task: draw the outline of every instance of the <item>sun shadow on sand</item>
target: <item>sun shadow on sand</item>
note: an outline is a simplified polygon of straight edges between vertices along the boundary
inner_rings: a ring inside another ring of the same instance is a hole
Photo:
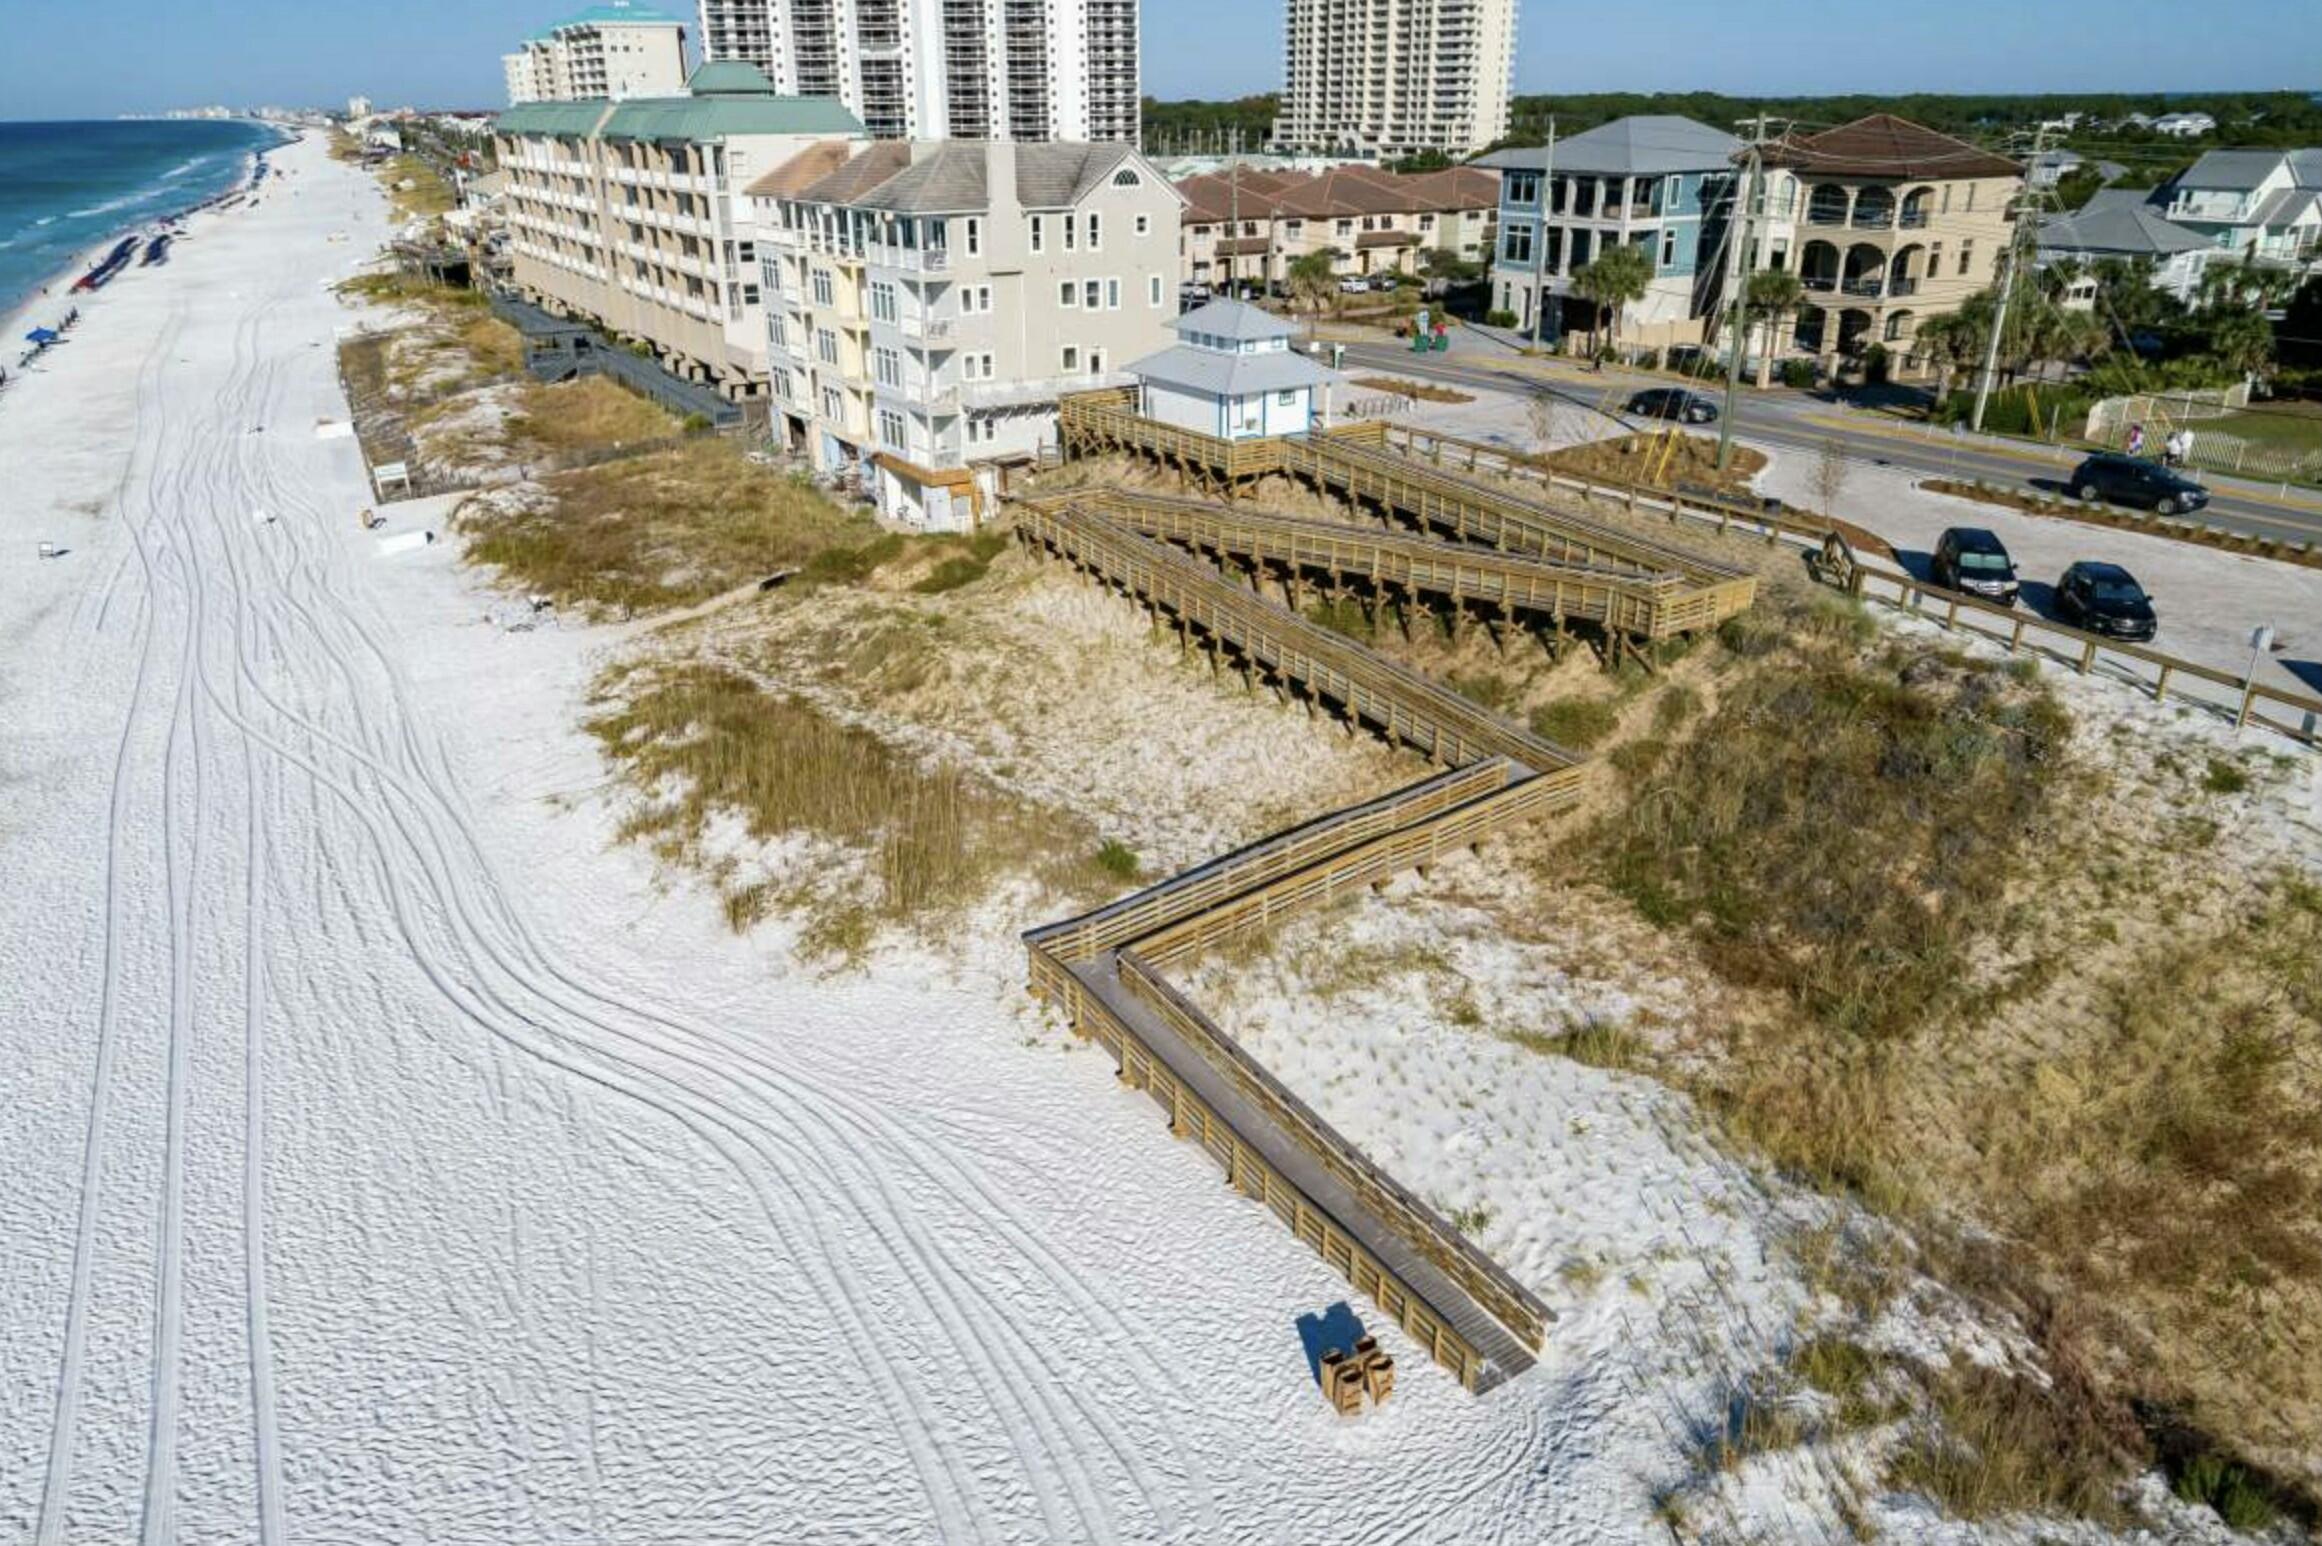
[[[1364,1333],[1363,1323],[1346,1301],[1338,1301],[1319,1314],[1300,1315],[1297,1324],[1312,1378],[1320,1385],[1320,1366],[1323,1353],[1331,1348],[1347,1352]]]

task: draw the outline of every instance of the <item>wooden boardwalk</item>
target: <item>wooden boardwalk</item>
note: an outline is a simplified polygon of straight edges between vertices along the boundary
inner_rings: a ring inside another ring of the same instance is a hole
[[[1472,606],[1595,623],[1614,641],[1659,638],[1711,626],[1751,604],[1755,581],[1729,565],[1386,450],[1376,426],[1343,435],[1233,442],[1139,419],[1122,393],[1066,398],[1059,421],[1067,456],[1135,449],[1229,494],[1254,477],[1285,470],[1420,527],[1420,535],[1292,519],[1240,507],[1112,489],[1072,490],[1019,505],[1018,535],[1157,610],[1192,640],[1424,754],[1448,771],[1229,853],[1102,908],[1025,934],[1031,988],[1112,1053],[1120,1077],[1164,1106],[1174,1132],[1200,1141],[1239,1190],[1265,1205],[1471,1389],[1480,1392],[1529,1368],[1554,1316],[1540,1300],[1315,1113],[1165,979],[1161,971],[1216,945],[1476,845],[1510,824],[1576,804],[1585,772],[1580,757],[1230,579],[1195,554],[1282,580],[1295,601],[1308,574]]]

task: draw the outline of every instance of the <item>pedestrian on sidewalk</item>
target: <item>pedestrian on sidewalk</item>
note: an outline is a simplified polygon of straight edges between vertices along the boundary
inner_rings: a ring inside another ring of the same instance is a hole
[[[2126,454],[2132,457],[2141,455],[2145,442],[2145,431],[2142,422],[2131,424],[2127,439]]]
[[[2192,438],[2188,430],[2179,427],[2166,437],[2164,451],[2164,464],[2175,469],[2185,465],[2189,457]]]

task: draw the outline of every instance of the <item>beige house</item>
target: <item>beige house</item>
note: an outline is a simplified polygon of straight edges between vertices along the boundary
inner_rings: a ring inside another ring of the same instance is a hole
[[[1134,150],[1119,144],[836,140],[803,148],[749,187],[766,315],[773,428],[784,442],[876,502],[884,518],[918,530],[970,530],[996,494],[998,465],[1030,459],[1053,441],[1060,394],[1130,382],[1125,366],[1168,345],[1175,316],[1180,194]]]
[[[509,178],[502,205],[517,289],[552,313],[593,322],[619,337],[645,345],[674,374],[715,386],[735,402],[762,395],[767,377],[765,314],[742,190],[752,180],[818,142],[862,133],[852,116],[834,100],[778,97],[757,70],[724,63],[697,70],[688,96],[623,102],[536,103],[513,108],[494,121],[500,166]]]
[[[1876,342],[1908,365],[1917,329],[1928,317],[1955,312],[1968,297],[1994,284],[2011,234],[2013,204],[2024,188],[2022,167],[2012,160],[1890,115],[1874,115],[1818,134],[1785,139],[1767,147],[1764,160],[1777,176],[1769,185],[1789,195],[1789,207],[1768,210],[1769,221],[1790,223],[1795,233],[1795,266],[1807,293],[1796,324],[1795,347],[1817,356],[1826,371],[1842,356],[1858,356]]]
[[[1421,174],[1396,174],[1366,165],[1349,165],[1309,174],[1237,170],[1192,177],[1177,185],[1187,201],[1179,277],[1185,282],[1223,287],[1237,281],[1276,285],[1285,281],[1290,265],[1308,252],[1329,251],[1337,276],[1419,272],[1426,252],[1444,248],[1473,263],[1490,261],[1499,195],[1498,173],[1468,166]]]

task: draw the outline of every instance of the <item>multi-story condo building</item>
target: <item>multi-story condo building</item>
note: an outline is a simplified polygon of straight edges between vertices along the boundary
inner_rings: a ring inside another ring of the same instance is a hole
[[[2276,150],[2211,150],[2154,195],[2152,201],[2166,219],[2214,245],[2218,250],[2266,263],[2304,265],[2322,254],[2322,149]]]
[[[1627,243],[1643,251],[1652,273],[1645,295],[1623,310],[1622,339],[1653,347],[1700,342],[1722,294],[1737,174],[1733,159],[1742,142],[1733,136],[1682,117],[1653,115],[1619,119],[1545,147],[1510,149],[1483,159],[1501,172],[1497,249],[1491,277],[1495,309],[1513,313],[1519,325],[1552,339],[1594,324],[1595,305],[1575,297],[1573,276],[1611,247]],[[1785,250],[1777,237],[1768,250],[1778,265]]]
[[[2013,231],[2013,205],[2024,189],[2023,168],[2011,159],[1883,113],[1816,134],[1773,141],[1762,150],[1763,165],[1791,177],[1789,207],[1773,211],[1796,223],[1797,267],[1806,291],[1793,346],[1820,357],[1825,368],[1878,342],[1908,365],[1916,330],[1928,317],[1954,312],[1971,295],[1994,284]]]
[[[1273,139],[1286,147],[1396,157],[1432,150],[1460,156],[1480,149],[1506,134],[1515,52],[1516,0],[1288,0],[1286,82]]]
[[[1129,383],[1125,365],[1167,345],[1175,316],[1179,195],[1135,150],[1119,145],[875,141],[866,147],[837,142],[805,148],[751,185],[770,360],[773,429],[791,447],[873,499],[888,520],[930,530],[969,529],[996,493],[996,467],[1053,443],[1057,397],[1076,390]]]
[[[835,100],[781,97],[759,72],[744,64],[700,67],[682,97],[537,103],[512,107],[494,122],[499,164],[508,178],[503,204],[517,289],[552,312],[589,321],[649,348],[665,367],[682,377],[715,386],[736,402],[763,394],[766,381],[766,326],[759,275],[742,189],[816,142],[862,136],[860,124]]]
[[[541,101],[573,101],[673,95],[683,90],[687,74],[683,24],[678,18],[629,0],[608,0],[541,31],[503,59],[510,105]]]
[[[836,97],[858,114],[876,138],[1136,143],[1139,130],[1138,0],[701,0],[701,40],[706,58],[756,64],[784,93]]]
[[[1418,271],[1427,252],[1445,250],[1474,263],[1489,259],[1498,204],[1498,176],[1492,171],[1467,166],[1420,174],[1398,174],[1367,166],[1344,166],[1311,175],[1232,170],[1184,179],[1177,186],[1187,200],[1179,277],[1190,283],[1226,285],[1244,281],[1269,286],[1282,283],[1292,262],[1312,251],[1331,253],[1333,272],[1341,276]]]

